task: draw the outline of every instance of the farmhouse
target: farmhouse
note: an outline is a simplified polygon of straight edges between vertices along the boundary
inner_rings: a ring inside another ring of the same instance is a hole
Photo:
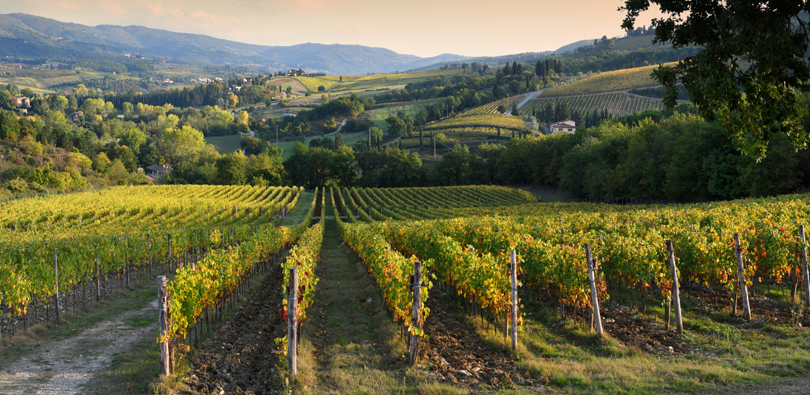
[[[576,125],[575,121],[571,120],[561,121],[550,125],[551,133],[564,132],[573,134],[576,130]]]
[[[11,102],[12,106],[19,108],[30,108],[30,99],[27,97],[21,96],[17,97],[12,95],[11,98]]]
[[[169,173],[171,169],[158,165],[151,165],[146,168],[144,172],[146,176],[154,179],[158,179],[164,175]]]

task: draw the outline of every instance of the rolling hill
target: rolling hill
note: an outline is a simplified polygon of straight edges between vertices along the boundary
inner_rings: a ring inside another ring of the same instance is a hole
[[[125,53],[137,53],[151,57],[252,67],[259,70],[293,68],[303,68],[309,71],[322,72],[335,75],[376,73],[418,68],[437,63],[457,61],[467,58],[459,55],[445,54],[429,58],[402,54],[383,48],[376,48],[357,45],[329,45],[310,43],[291,46],[270,46],[247,44],[196,34],[179,33],[139,26],[118,26],[110,25],[88,26],[25,14],[0,14],[0,56],[73,60],[86,59],[88,53],[121,56]]]

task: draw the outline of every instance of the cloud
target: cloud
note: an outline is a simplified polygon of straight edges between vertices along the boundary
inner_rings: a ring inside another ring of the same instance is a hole
[[[222,24],[218,17],[214,15],[206,13],[200,9],[198,9],[190,14],[191,18],[200,19],[219,26]]]

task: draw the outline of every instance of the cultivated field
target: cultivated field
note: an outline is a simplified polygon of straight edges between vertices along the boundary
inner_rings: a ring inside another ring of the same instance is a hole
[[[606,109],[613,117],[633,114],[652,109],[663,110],[664,106],[661,99],[649,98],[642,97],[622,92],[615,92],[611,93],[593,94],[581,96],[547,97],[538,97],[529,102],[519,110],[526,114],[533,114],[544,109],[547,104],[551,103],[555,106],[566,102],[572,113],[577,112],[584,114],[590,113],[594,111],[601,111]]]
[[[628,90],[633,89],[661,85],[651,77],[651,71],[659,66],[648,66],[635,68],[604,72],[567,84],[556,86],[548,89],[541,94],[541,97],[550,97],[579,95]]]
[[[494,186],[415,188],[329,188],[306,192],[296,187],[204,186],[159,186],[122,188],[4,203],[0,218],[0,279],[4,319],[1,333],[14,338],[0,345],[9,361],[0,361],[0,386],[32,392],[54,386],[74,392],[81,386],[90,393],[287,393],[517,393],[630,394],[759,392],[751,386],[772,386],[776,394],[808,384],[802,377],[810,366],[810,317],[806,314],[810,299],[803,228],[810,212],[808,195],[684,205],[618,205],[583,203],[543,203],[526,191]],[[164,326],[157,326],[156,307],[134,308],[110,322],[136,341],[111,349],[132,373],[121,374],[109,362],[99,362],[90,381],[66,380],[83,356],[58,347],[60,341],[103,356],[108,350],[91,345],[88,335],[110,323],[85,324],[45,344],[46,350],[59,350],[58,364],[41,364],[46,352],[21,346],[84,317],[97,292],[107,297],[135,297],[142,282],[166,272]],[[171,375],[157,378],[162,346]],[[147,389],[134,385],[134,377],[155,383]],[[139,324],[151,335],[135,335]],[[48,328],[33,324],[49,320]]]

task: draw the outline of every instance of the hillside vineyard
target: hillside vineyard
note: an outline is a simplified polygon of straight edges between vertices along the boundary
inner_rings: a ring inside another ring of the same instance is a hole
[[[27,199],[4,203],[0,218],[0,261],[0,286],[3,290],[2,306],[16,316],[24,316],[31,302],[44,302],[46,306],[56,303],[57,284],[63,291],[86,287],[100,276],[106,278],[122,278],[149,273],[159,265],[173,266],[188,261],[190,254],[196,259],[237,240],[243,240],[262,228],[274,225],[274,218],[295,206],[300,195],[298,188],[237,186],[152,186],[148,187],[119,187],[56,197]]]

